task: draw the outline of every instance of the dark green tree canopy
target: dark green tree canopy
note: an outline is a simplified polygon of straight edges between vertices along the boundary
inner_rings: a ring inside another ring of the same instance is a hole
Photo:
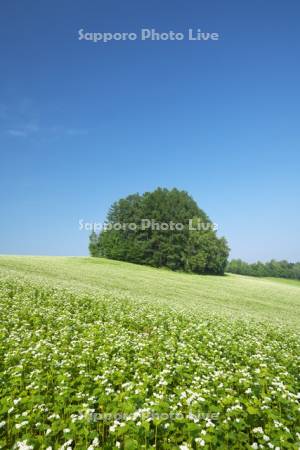
[[[92,256],[99,256],[158,267],[167,267],[173,270],[179,270],[199,273],[218,274],[223,274],[226,266],[229,250],[225,238],[218,238],[214,229],[213,224],[204,211],[200,209],[195,201],[186,192],[175,189],[170,190],[159,188],[152,192],[147,192],[142,195],[136,194],[131,195],[114,203],[110,209],[107,218],[108,227],[97,235],[93,232],[90,238],[90,252]],[[136,224],[135,228],[128,224]],[[121,223],[122,229],[118,228]]]
[[[292,279],[296,279],[300,280],[300,262],[292,263],[285,260],[280,261],[272,260],[268,262],[263,263],[259,261],[251,264],[243,261],[240,259],[234,259],[228,264],[227,271],[233,273],[243,275],[261,277],[271,277]]]

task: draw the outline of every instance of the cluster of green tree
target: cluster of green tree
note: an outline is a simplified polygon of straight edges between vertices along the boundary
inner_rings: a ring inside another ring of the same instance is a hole
[[[300,279],[300,262],[295,263],[291,263],[285,260],[281,261],[272,260],[266,263],[258,262],[250,264],[243,261],[239,259],[234,259],[228,264],[227,271],[232,273],[251,276],[262,277],[273,277],[293,279]]]
[[[102,257],[158,267],[166,267],[175,270],[205,274],[223,274],[228,262],[229,249],[225,239],[217,237],[213,224],[203,210],[199,208],[197,204],[186,192],[175,189],[170,190],[159,188],[152,192],[147,192],[142,195],[137,194],[131,195],[114,203],[110,209],[107,218],[107,223],[111,225],[97,235],[94,231],[90,237],[89,251],[92,256]],[[182,224],[184,227],[169,227],[168,229],[150,226],[143,227],[139,225],[146,220],[159,224]],[[126,226],[117,230],[112,224],[132,224],[133,222],[138,225],[136,229]]]

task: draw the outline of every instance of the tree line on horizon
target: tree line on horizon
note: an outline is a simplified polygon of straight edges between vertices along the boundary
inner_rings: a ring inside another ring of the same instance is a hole
[[[249,263],[245,262],[240,259],[234,259],[229,262],[226,270],[227,272],[237,274],[258,277],[271,277],[291,279],[295,279],[300,280],[300,262],[292,263],[285,260],[279,261],[273,260],[264,263],[259,261],[255,263]]]
[[[101,257],[158,267],[166,267],[172,270],[190,272],[201,274],[214,274],[223,275],[228,262],[229,248],[225,238],[219,238],[210,219],[187,192],[176,189],[167,189],[159,188],[154,191],[141,194],[133,194],[114,203],[108,213],[106,222],[111,225],[118,224],[138,224],[137,229],[131,229],[127,227],[123,229],[116,229],[112,227],[103,229],[98,235],[93,231],[90,237],[89,250],[92,257]],[[183,224],[183,229],[171,229],[163,230],[150,227],[142,228],[139,224],[146,219],[150,219],[158,224],[167,223]],[[199,224],[204,226],[199,228]]]

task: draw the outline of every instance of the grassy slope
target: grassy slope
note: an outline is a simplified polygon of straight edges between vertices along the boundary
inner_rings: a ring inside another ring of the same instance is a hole
[[[108,295],[129,296],[134,299],[152,302],[166,303],[173,308],[186,310],[201,314],[201,310],[206,309],[221,315],[230,316],[237,319],[242,318],[270,321],[275,324],[282,324],[295,328],[300,328],[300,283],[281,283],[273,279],[264,279],[234,275],[228,275],[223,277],[201,276],[178,273],[109,260],[79,257],[52,257],[0,256],[0,274],[11,273],[15,271],[20,275],[56,285],[88,291],[98,291]]]
[[[280,283],[282,283],[290,285],[295,285],[299,287],[300,287],[300,280],[296,279],[292,279],[278,278],[270,277],[265,279]]]

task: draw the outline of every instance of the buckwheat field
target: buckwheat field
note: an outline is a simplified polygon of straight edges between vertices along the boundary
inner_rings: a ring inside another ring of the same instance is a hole
[[[236,276],[215,277],[180,274],[117,262],[86,258],[4,257],[0,257],[0,303],[1,307],[0,358],[1,369],[0,444],[1,449],[78,449],[209,449],[300,449],[300,385],[299,381],[300,351],[299,335],[300,285]]]

